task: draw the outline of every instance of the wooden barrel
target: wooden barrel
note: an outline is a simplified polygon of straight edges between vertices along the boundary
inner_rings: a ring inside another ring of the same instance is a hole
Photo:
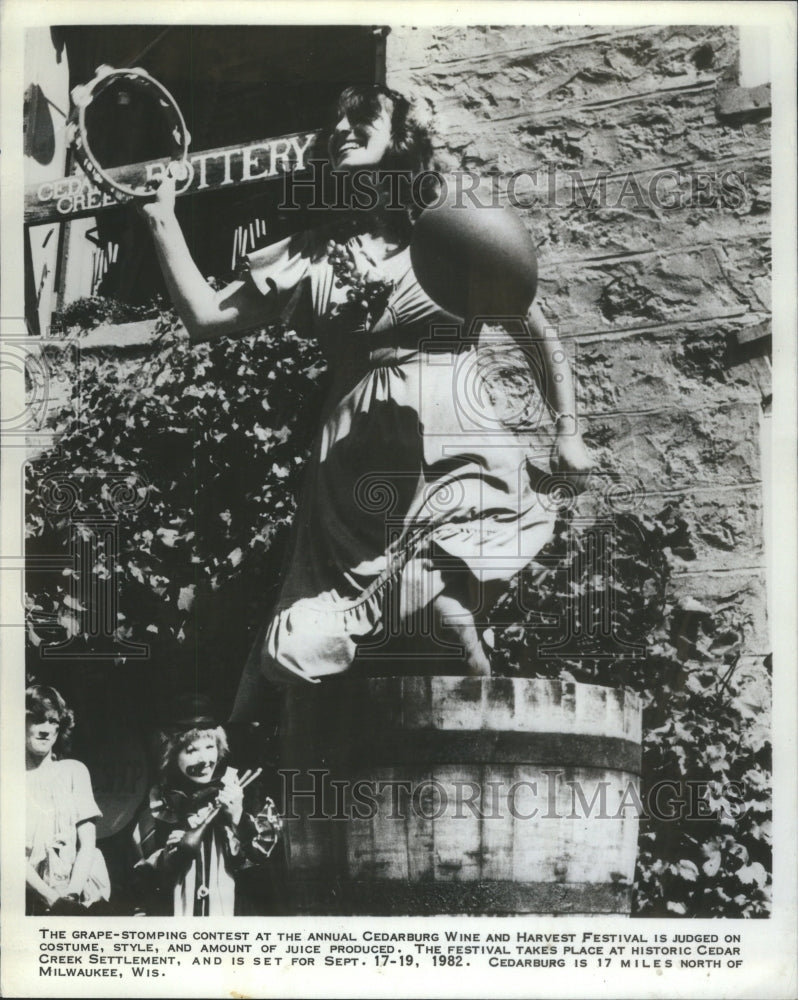
[[[641,709],[639,697],[631,691],[552,680],[417,676],[341,679],[288,691],[282,721],[282,756],[291,912],[302,914],[393,915],[555,913],[628,913],[636,857],[641,751]]]

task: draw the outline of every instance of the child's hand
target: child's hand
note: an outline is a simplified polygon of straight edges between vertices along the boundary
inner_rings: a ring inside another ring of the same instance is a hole
[[[219,793],[218,802],[223,812],[226,813],[233,825],[236,826],[240,823],[243,812],[243,791],[237,779],[236,781],[224,784]]]
[[[170,832],[165,843],[167,848],[176,846],[181,843],[187,831],[180,829],[175,829]]]

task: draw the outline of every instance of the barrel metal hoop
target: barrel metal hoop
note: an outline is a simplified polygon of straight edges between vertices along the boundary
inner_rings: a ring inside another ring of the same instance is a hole
[[[418,729],[411,731],[386,731],[379,734],[347,734],[347,746],[329,747],[293,734],[285,739],[283,748],[284,760],[294,766],[313,766],[312,759],[350,771],[355,766],[359,771],[375,766],[395,766],[410,765],[416,767],[448,765],[541,765],[616,770],[638,775],[642,773],[641,744],[624,738],[588,733]]]

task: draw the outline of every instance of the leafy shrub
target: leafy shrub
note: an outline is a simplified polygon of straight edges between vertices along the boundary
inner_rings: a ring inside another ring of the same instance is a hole
[[[274,590],[300,477],[315,426],[324,366],[316,346],[289,331],[269,329],[241,338],[194,346],[168,333],[175,319],[166,313],[159,318],[160,343],[136,359],[83,355],[80,374],[80,412],[69,416],[55,446],[29,465],[26,489],[28,556],[70,552],[75,534],[91,535],[91,519],[110,513],[117,525],[117,554],[110,552],[108,539],[94,537],[92,576],[104,587],[113,572],[118,603],[115,639],[123,656],[123,642],[149,645],[149,662],[178,682],[187,669],[221,698],[227,697]],[[68,642],[71,655],[108,650],[108,640],[92,634],[91,621],[80,601],[79,567],[60,576],[33,570],[27,575],[30,634],[33,644]],[[61,497],[72,488],[76,496]]]
[[[758,917],[769,913],[772,832],[770,783],[771,747],[745,713],[735,676],[740,660],[742,632],[691,599],[669,604],[670,552],[690,553],[688,526],[672,505],[652,517],[614,510],[610,502],[604,516],[584,522],[567,512],[559,521],[553,542],[538,557],[542,568],[526,570],[493,612],[498,624],[493,669],[505,675],[569,678],[579,682],[632,687],[643,699],[643,805],[633,900],[634,912],[639,916]]]
[[[89,612],[80,601],[88,584],[116,592],[114,640],[120,661],[126,657],[122,642],[149,646],[147,692],[157,683],[174,686],[187,676],[224,702],[230,698],[248,651],[274,597],[299,483],[318,415],[325,369],[316,345],[278,327],[237,339],[192,347],[172,333],[177,324],[172,313],[152,319],[162,339],[135,360],[103,356],[82,359],[80,412],[66,416],[55,447],[30,463],[26,487],[28,556],[69,552],[79,537],[93,538],[90,557],[58,574],[30,568],[27,583],[31,668],[38,671],[37,647],[67,641],[71,656],[108,651],[108,640],[93,633]],[[670,602],[670,555],[690,555],[690,533],[676,506],[668,506],[656,516],[640,515],[610,502],[603,517],[585,522],[565,511],[551,544],[494,610],[494,672],[510,676],[541,676],[635,688],[645,702],[643,799],[657,781],[698,790],[699,817],[677,821],[649,815],[641,824],[634,902],[638,915],[761,916],[768,912],[770,859],[770,748],[743,714],[735,677],[741,646],[739,628],[692,601]],[[66,318],[82,325],[112,316],[112,306],[85,305]],[[98,534],[91,521],[112,509],[116,539]]]

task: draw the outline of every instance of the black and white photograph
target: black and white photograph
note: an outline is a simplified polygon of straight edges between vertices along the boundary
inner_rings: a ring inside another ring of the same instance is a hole
[[[674,996],[787,998],[796,995],[795,744],[795,5],[444,3],[179,5],[9,4],[3,12],[2,369],[3,996]]]

